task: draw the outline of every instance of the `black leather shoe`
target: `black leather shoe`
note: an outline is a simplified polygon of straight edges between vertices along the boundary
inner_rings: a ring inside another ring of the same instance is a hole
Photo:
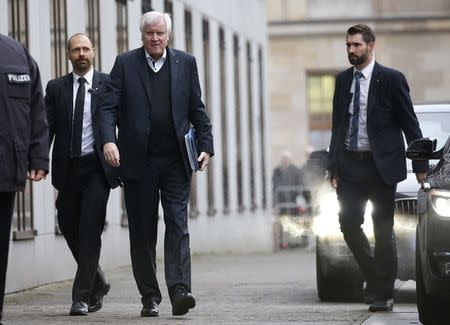
[[[369,311],[373,312],[382,311],[392,311],[394,303],[394,301],[391,297],[391,299],[377,299],[373,302],[369,308]]]
[[[152,302],[149,304],[144,305],[141,311],[141,317],[158,317],[159,315],[159,310],[158,305],[156,302]]]
[[[74,302],[71,307],[70,311],[70,315],[77,316],[83,316],[88,314],[88,307],[87,303],[80,301],[78,302]]]
[[[190,309],[194,308],[196,304],[194,298],[192,294],[187,292],[184,290],[178,290],[174,293],[172,301],[172,315],[178,316],[185,315],[189,310]]]
[[[94,293],[94,291],[92,294],[89,300],[88,307],[88,312],[95,312],[101,309],[103,301],[103,297],[106,296],[109,291],[111,287],[109,283],[105,284],[102,289]]]

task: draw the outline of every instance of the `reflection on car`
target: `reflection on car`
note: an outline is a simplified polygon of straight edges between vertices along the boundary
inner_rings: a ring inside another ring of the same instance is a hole
[[[319,210],[313,221],[313,231],[316,235],[316,271],[318,295],[321,300],[361,300],[363,296],[364,279],[354,258],[347,246],[340,231],[338,217],[339,207],[335,190],[326,183],[321,187]],[[397,247],[398,261],[398,270],[397,279],[402,280],[415,280],[415,256],[417,213],[417,193],[420,187],[412,170],[411,161],[407,161],[408,178],[398,184],[395,200],[394,229]],[[450,105],[444,104],[437,105],[416,105],[415,110],[424,136],[433,137],[444,143],[450,133]],[[373,248],[374,242],[370,200],[366,207],[363,228]]]

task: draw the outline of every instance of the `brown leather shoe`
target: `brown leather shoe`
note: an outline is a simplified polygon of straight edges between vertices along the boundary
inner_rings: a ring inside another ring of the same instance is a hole
[[[156,302],[152,302],[149,304],[147,304],[142,307],[141,312],[141,317],[158,317],[159,315],[159,310],[158,305]]]

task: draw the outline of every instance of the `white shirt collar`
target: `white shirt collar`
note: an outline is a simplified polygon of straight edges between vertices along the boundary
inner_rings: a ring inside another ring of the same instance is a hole
[[[164,62],[166,58],[167,54],[167,49],[164,49],[163,56],[162,54],[161,58],[156,61],[151,57],[145,49],[144,48],[145,54],[147,61],[149,61],[149,60],[156,63],[157,62],[161,61],[162,60]]]
[[[84,76],[80,76],[73,72],[73,76],[74,84],[78,84],[78,79],[82,77],[86,80],[86,84],[92,86],[93,80],[94,70],[92,66],[91,65],[91,68]]]

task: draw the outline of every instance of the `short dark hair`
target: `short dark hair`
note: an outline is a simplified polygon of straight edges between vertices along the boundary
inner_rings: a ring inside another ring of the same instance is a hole
[[[362,24],[358,24],[351,27],[347,30],[347,35],[350,35],[361,34],[365,42],[368,43],[375,42],[375,35],[373,31],[368,25]]]

